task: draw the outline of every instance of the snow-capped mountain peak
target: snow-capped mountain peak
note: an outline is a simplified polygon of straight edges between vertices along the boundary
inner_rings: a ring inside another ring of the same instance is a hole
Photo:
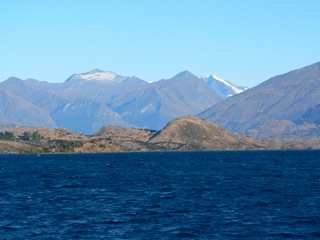
[[[103,81],[107,80],[108,81],[113,80],[118,76],[113,72],[108,72],[110,71],[105,72],[101,71],[91,71],[91,72],[84,74],[80,75],[81,78],[85,80],[103,80]]]
[[[123,77],[118,75],[113,72],[109,71],[104,71],[97,69],[92,70],[92,71],[80,74],[75,74],[70,77],[67,81],[73,80],[88,81],[110,82],[120,82],[123,80],[127,79],[127,77]]]
[[[215,75],[213,75],[213,78],[216,79],[216,80],[221,82],[227,86],[228,86],[237,94],[241,93],[242,91],[243,93],[243,90],[239,88],[234,85],[233,85],[227,81]]]
[[[219,77],[215,75],[210,75],[201,77],[200,78],[207,83],[207,85],[214,89],[214,90],[218,92],[218,93],[221,97],[226,98],[231,96],[236,95],[250,88],[247,87],[243,87],[232,84],[226,80]]]

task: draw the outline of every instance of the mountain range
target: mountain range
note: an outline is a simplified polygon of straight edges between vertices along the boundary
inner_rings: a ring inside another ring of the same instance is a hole
[[[214,75],[199,77],[188,71],[181,72],[170,79],[166,79],[150,83],[136,77],[125,77],[112,72],[107,72],[96,69],[86,73],[74,74],[62,83],[50,83],[33,79],[22,80],[14,77],[9,78],[0,84],[0,130],[26,126],[41,126],[51,128],[65,128],[91,135],[106,126],[114,125],[127,128],[133,127],[144,129],[160,130],[169,122],[181,116],[193,115],[218,124],[228,130],[258,139],[286,139],[287,144],[295,141],[289,139],[302,139],[319,138],[320,134],[320,62],[273,77],[250,89],[236,86]]]
[[[51,128],[60,127],[88,134],[92,134],[107,125],[117,125],[123,127],[134,127],[158,130],[163,128],[168,122],[178,117],[188,115],[195,115],[228,97],[240,93],[248,88],[236,86],[216,76],[198,77],[187,71],[182,72],[169,79],[150,83],[136,77],[124,77],[112,72],[107,72],[96,69],[92,71],[80,74],[74,74],[62,83],[50,83],[33,79],[22,80],[13,76],[0,84],[0,119],[3,123],[3,128],[10,126],[39,126]]]

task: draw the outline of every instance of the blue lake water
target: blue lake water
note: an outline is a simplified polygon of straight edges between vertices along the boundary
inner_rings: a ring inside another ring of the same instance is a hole
[[[6,239],[320,239],[320,151],[216,151],[214,152],[134,153],[59,155],[0,155],[0,239]]]

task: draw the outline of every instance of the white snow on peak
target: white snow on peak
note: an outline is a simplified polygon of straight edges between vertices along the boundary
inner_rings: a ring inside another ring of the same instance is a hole
[[[225,80],[215,75],[208,75],[201,78],[206,79],[212,78],[215,79],[215,80],[220,82],[232,89],[232,91],[236,93],[237,94],[241,93],[242,92],[244,91],[240,89],[235,86],[227,81],[228,80]]]
[[[232,96],[236,94],[242,93],[244,91],[248,89],[249,88],[243,87],[239,87],[215,75],[209,75],[205,76],[199,77],[204,81],[211,87],[221,96],[224,98],[226,98]]]
[[[124,77],[118,75],[113,72],[109,71],[105,72],[98,69],[96,69],[89,72],[80,74],[75,74],[69,79],[72,80],[90,81],[94,81],[104,83],[110,82],[111,83],[120,82],[128,78]]]
[[[231,84],[227,81],[215,75],[213,75],[213,78],[216,79],[216,80],[221,82],[230,87],[234,92],[238,94],[244,91],[239,89],[238,88]]]
[[[91,73],[83,74],[79,75],[80,78],[86,80],[113,80],[118,76],[115,73],[111,72],[95,72]]]

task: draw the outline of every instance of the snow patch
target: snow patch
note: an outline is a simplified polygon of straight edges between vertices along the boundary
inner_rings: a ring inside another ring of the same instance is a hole
[[[73,75],[71,79],[75,80],[90,81],[109,82],[120,82],[128,78],[120,76],[119,76],[113,72],[109,71],[105,72],[100,70],[93,70],[93,71],[81,74],[77,74]]]
[[[203,80],[210,86],[219,93],[222,97],[226,98],[243,92],[247,90],[248,88],[243,87],[239,87],[237,86],[232,84],[226,80],[223,79],[215,75],[209,75],[205,76],[202,76],[201,79]],[[217,83],[223,86],[216,86]]]
[[[152,109],[153,105],[154,104],[148,104],[148,105],[144,107],[144,108],[140,110],[141,113],[145,113],[147,110]]]
[[[233,85],[231,84],[227,81],[215,75],[213,75],[213,78],[216,79],[216,80],[221,82],[228,86],[237,94],[241,93],[242,92],[244,91],[237,88]]]
[[[67,103],[64,108],[63,111],[65,111],[69,108],[71,104],[69,103]]]
[[[117,75],[115,73],[111,72],[95,72],[97,73],[92,73],[80,75],[80,79],[81,78],[85,80],[113,80],[115,79]]]

